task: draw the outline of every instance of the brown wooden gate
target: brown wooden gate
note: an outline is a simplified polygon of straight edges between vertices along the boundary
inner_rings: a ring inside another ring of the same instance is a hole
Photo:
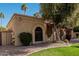
[[[2,45],[2,33],[0,31],[0,45]]]

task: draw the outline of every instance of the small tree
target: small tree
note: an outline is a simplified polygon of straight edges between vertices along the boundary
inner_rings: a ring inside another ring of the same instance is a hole
[[[4,15],[1,11],[0,15],[1,21],[1,26],[0,31],[2,31],[2,18],[4,18]]]

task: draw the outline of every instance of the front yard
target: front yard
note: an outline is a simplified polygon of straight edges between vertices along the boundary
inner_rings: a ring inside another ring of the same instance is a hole
[[[79,43],[75,44],[71,44],[73,45],[69,47],[55,48],[51,48],[39,51],[40,52],[36,52],[30,55],[33,56],[79,56]]]
[[[39,44],[28,46],[17,46],[19,47],[11,46],[0,46],[0,56],[27,56],[25,55],[32,56],[79,56],[79,43],[78,42],[79,40],[77,40],[77,43],[69,44],[68,45],[64,43],[45,43]]]

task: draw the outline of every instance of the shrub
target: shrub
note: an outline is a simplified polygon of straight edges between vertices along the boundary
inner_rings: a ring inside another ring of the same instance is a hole
[[[74,27],[73,31],[75,32],[79,32],[79,26],[75,26],[77,27]]]
[[[30,44],[32,41],[32,34],[24,32],[23,32],[21,33],[20,33],[19,37],[22,44],[22,45],[26,46],[30,45]]]

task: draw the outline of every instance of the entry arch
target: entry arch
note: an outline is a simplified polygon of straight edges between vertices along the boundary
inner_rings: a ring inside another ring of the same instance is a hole
[[[32,37],[33,39],[32,40],[33,44],[45,42],[45,28],[41,25],[35,25],[33,28],[32,33]],[[39,26],[42,30],[42,41],[35,41],[35,32],[36,28],[38,28]]]
[[[35,32],[35,42],[38,41],[43,41],[43,32],[41,27],[36,27]]]

